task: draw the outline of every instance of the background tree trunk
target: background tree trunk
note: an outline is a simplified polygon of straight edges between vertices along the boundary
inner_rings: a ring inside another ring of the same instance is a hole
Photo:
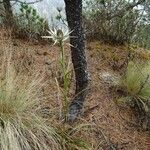
[[[3,3],[5,11],[5,23],[6,27],[13,27],[14,20],[13,19],[13,14],[11,5],[10,0],[3,0]]]
[[[75,97],[71,104],[69,109],[69,113],[68,120],[72,122],[73,121],[74,121],[80,112],[83,106],[83,103],[85,99],[87,91],[88,83],[88,78],[87,65],[85,53],[85,44],[84,40],[85,40],[83,32],[82,23],[82,0],[65,0],[66,8],[66,13],[68,25],[70,30],[73,31],[70,35],[73,38],[70,38],[71,49],[72,61],[74,68],[76,82],[76,86]]]

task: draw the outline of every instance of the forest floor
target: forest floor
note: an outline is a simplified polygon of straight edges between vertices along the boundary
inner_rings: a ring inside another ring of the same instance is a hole
[[[83,136],[92,146],[93,144],[93,150],[98,150],[102,149],[107,150],[150,150],[150,132],[142,130],[140,127],[136,126],[136,121],[134,113],[126,106],[118,106],[115,100],[119,98],[119,96],[116,92],[111,90],[108,83],[103,82],[100,78],[100,74],[104,72],[109,72],[115,74],[121,74],[124,68],[119,68],[123,62],[127,55],[127,46],[115,46],[107,45],[97,41],[86,43],[88,66],[91,80],[90,85],[90,89],[86,100],[84,109],[85,113],[75,123],[75,125],[80,125],[81,123],[90,124],[94,127],[90,128],[88,132],[86,132],[82,135],[82,133],[79,133],[81,137]],[[9,39],[3,37],[3,41],[2,45],[6,47],[11,47],[15,51],[14,58],[17,62],[17,64],[22,71],[27,72],[32,74],[35,70],[40,70],[41,76],[45,76],[46,85],[43,90],[45,95],[47,95],[47,103],[46,108],[53,108],[54,112],[58,110],[60,106],[59,105],[58,89],[55,81],[56,73],[58,69],[59,48],[57,46],[53,46],[49,44],[44,44],[36,42],[31,42],[20,40],[6,41]],[[69,46],[65,46],[66,55],[70,58],[70,53]],[[73,94],[74,88],[72,88],[70,92],[70,99]],[[58,120],[54,115],[53,121],[58,123]],[[72,80],[72,87],[74,87],[74,77]],[[62,124],[60,120],[58,124]],[[0,45],[0,49],[2,48]]]

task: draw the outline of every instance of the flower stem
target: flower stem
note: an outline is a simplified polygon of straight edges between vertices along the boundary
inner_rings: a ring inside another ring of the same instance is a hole
[[[69,81],[68,74],[65,60],[64,49],[64,44],[62,40],[61,39],[59,43],[60,47],[61,55],[60,64],[62,72],[63,80],[63,95],[64,101],[63,99],[64,103],[63,101],[63,107],[64,115],[66,115],[68,110],[67,111],[68,105],[68,97],[67,99],[68,91],[68,79]]]

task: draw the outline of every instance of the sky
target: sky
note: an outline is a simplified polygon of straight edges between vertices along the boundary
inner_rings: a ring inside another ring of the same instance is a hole
[[[57,7],[59,7],[63,8],[63,11],[65,7],[64,0],[43,0],[42,2],[36,3],[33,5],[31,6],[34,6],[40,14],[40,15],[46,19],[48,19],[49,23],[51,23],[51,18],[53,17],[54,19],[56,24],[56,20],[55,19],[58,14]],[[25,0],[28,2],[34,1],[36,0]]]

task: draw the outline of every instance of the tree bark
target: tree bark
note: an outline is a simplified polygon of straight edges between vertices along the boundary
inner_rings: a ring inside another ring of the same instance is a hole
[[[13,19],[13,14],[11,5],[10,0],[3,0],[3,3],[5,11],[5,23],[6,27],[13,27],[14,20]]]
[[[82,0],[65,0],[66,8],[66,12],[67,20],[69,28],[72,32],[70,35],[71,38],[70,39],[71,49],[72,61],[74,69],[76,82],[76,86],[75,97],[70,105],[69,110],[68,120],[71,122],[73,122],[77,117],[79,113],[80,113],[83,106],[83,103],[86,97],[87,92],[88,84],[89,79],[88,78],[87,63],[85,53],[85,44],[84,40],[85,40],[83,32],[82,21]]]

